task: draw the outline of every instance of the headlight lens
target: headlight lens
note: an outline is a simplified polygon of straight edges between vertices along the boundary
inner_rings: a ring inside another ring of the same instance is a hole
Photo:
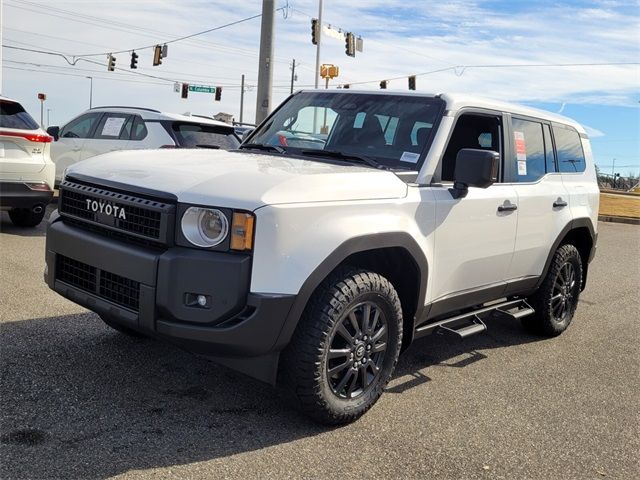
[[[212,247],[217,245],[224,241],[228,234],[229,228],[227,217],[219,210],[215,209],[196,207],[189,207],[185,212],[182,218],[181,226],[183,234],[190,243],[199,247]]]

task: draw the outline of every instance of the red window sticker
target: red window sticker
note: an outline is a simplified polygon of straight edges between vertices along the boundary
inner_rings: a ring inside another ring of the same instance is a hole
[[[526,145],[524,136],[524,132],[514,131],[514,136],[516,152],[516,156],[518,161],[526,161]]]

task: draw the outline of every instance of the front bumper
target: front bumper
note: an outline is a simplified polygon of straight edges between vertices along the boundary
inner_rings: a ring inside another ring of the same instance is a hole
[[[145,334],[167,340],[195,353],[206,355],[218,360],[228,358],[230,366],[261,379],[271,381],[274,374],[271,370],[265,374],[250,371],[252,367],[242,364],[239,359],[273,357],[273,350],[288,313],[295,299],[295,295],[263,295],[249,293],[251,259],[249,255],[207,251],[177,247],[164,250],[153,250],[112,239],[64,223],[58,214],[53,212],[47,229],[45,282],[56,292],[112,321]],[[206,296],[208,300],[205,308],[195,306],[193,294]]]
[[[5,208],[22,208],[31,209],[38,205],[45,207],[50,203],[53,197],[53,191],[49,189],[46,191],[30,189],[24,182],[0,182],[0,207]]]

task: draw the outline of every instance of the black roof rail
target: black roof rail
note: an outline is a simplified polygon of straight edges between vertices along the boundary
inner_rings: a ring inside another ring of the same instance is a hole
[[[108,105],[106,106],[102,106],[92,107],[90,110],[96,109],[109,108],[134,109],[137,110],[141,110],[148,111],[156,113],[162,113],[158,110],[143,107],[127,106],[112,106]]]

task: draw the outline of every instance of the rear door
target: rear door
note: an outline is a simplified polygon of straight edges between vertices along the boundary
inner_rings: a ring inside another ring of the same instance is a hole
[[[51,144],[51,157],[56,165],[56,181],[61,181],[64,170],[69,166],[77,162],[81,159],[81,151],[87,138],[91,136],[95,130],[98,123],[103,114],[100,112],[89,112],[78,117],[70,122],[61,129],[59,139]]]
[[[129,143],[134,116],[129,114],[121,113],[105,113],[98,123],[91,137],[86,140],[80,152],[80,161],[90,157],[112,151],[126,149]]]
[[[45,167],[45,141],[49,141],[49,136],[43,134],[38,125],[19,103],[6,100],[0,100],[0,173],[38,173]]]
[[[517,193],[519,218],[514,255],[509,274],[510,278],[520,280],[512,286],[513,291],[534,286],[542,272],[552,245],[563,229],[571,220],[568,193],[559,174],[552,140],[550,124],[534,118],[513,116],[511,123],[512,148],[508,155],[507,175],[513,183]]]

